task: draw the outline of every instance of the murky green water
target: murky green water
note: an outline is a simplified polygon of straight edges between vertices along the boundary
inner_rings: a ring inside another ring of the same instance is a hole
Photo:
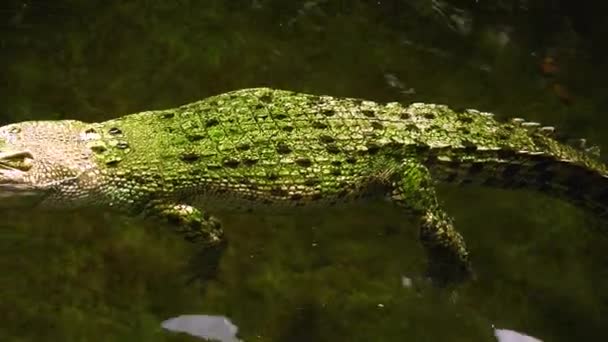
[[[252,341],[495,341],[493,327],[520,331],[546,341],[597,341],[605,339],[603,326],[608,310],[608,240],[595,233],[603,223],[568,205],[533,193],[477,189],[441,188],[441,194],[471,248],[478,279],[453,293],[434,289],[414,280],[421,278],[424,262],[413,225],[405,215],[380,203],[286,215],[225,215],[224,220],[230,243],[215,280],[203,286],[189,280],[195,266],[189,263],[196,250],[179,238],[148,223],[99,212],[0,212],[0,340],[5,341],[197,341],[196,337],[168,332],[160,326],[164,320],[184,314],[227,316],[239,329],[239,339]],[[576,136],[585,136],[607,149],[608,71],[602,40],[608,33],[600,20],[607,7],[601,4],[575,6],[564,1],[434,1],[248,0],[166,1],[4,0],[0,5],[0,124],[22,120],[67,118],[96,121],[142,110],[171,107],[229,90],[262,85],[316,93],[406,102],[426,101],[491,111],[503,118],[520,116],[558,127]]]

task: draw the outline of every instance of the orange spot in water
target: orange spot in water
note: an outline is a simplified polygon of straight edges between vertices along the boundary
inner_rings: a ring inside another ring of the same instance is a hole
[[[547,76],[555,75],[559,70],[559,68],[554,58],[549,56],[548,56],[544,58],[543,59],[540,64],[540,68],[542,73]]]

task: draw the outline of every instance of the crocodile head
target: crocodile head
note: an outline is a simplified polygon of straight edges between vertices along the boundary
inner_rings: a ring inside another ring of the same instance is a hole
[[[23,122],[0,127],[0,207],[11,207],[34,206],[39,204],[51,195],[73,189],[76,176],[82,172],[77,161],[83,161],[82,155],[78,151],[79,147],[75,144],[77,135],[73,134],[74,124],[67,121],[41,121],[39,122]]]

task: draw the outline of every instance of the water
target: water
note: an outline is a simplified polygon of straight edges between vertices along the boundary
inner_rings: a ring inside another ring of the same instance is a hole
[[[312,214],[276,215],[240,214],[223,218],[230,243],[215,280],[203,285],[191,281],[193,248],[154,224],[93,211],[58,213],[1,210],[0,226],[0,338],[5,341],[201,341],[200,336],[218,336],[217,322],[229,322],[219,334],[227,340],[257,341],[494,341],[524,334],[543,341],[602,340],[608,297],[606,242],[594,229],[605,224],[566,204],[531,193],[493,190],[440,188],[443,199],[469,243],[478,279],[455,292],[433,289],[421,279],[424,261],[411,221],[401,213],[378,202],[358,207],[321,210]],[[285,1],[275,0],[191,1],[22,1],[4,0],[0,8],[0,124],[31,119],[75,119],[98,121],[141,110],[172,107],[232,89],[264,85],[315,93],[362,97],[379,101],[434,102],[495,112],[501,118],[519,116],[554,126],[608,148],[606,115],[608,98],[604,17],[606,4],[573,5],[565,1]],[[176,333],[163,328],[163,322],[185,315],[192,319]]]

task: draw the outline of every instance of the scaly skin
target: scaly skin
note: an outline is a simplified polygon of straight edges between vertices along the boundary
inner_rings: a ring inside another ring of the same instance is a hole
[[[472,271],[464,241],[437,200],[433,183],[439,181],[464,184],[473,183],[540,190],[578,203],[604,216],[608,199],[607,168],[583,149],[572,147],[553,138],[553,129],[517,120],[499,124],[490,114],[471,110],[456,111],[440,105],[424,104],[401,105],[397,103],[382,104],[364,100],[318,96],[264,88],[255,88],[230,92],[172,109],[143,112],[100,123],[85,123],[77,121],[40,121],[12,124],[0,128],[0,198],[10,204],[19,199],[46,207],[106,206],[125,212],[163,219],[189,240],[200,242],[212,249],[225,244],[220,222],[208,213],[220,208],[249,209],[277,208],[281,206],[329,205],[374,195],[385,196],[419,219],[421,241],[429,257],[429,274],[440,283],[466,279]]]

